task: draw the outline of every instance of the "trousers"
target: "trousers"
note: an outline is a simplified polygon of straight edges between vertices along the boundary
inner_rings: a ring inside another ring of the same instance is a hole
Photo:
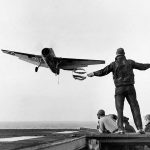
[[[123,113],[124,105],[125,97],[128,102],[130,106],[134,121],[135,124],[137,129],[142,129],[142,122],[140,110],[138,102],[136,97],[136,93],[134,85],[124,85],[126,86],[122,86],[116,87],[115,92],[115,103],[118,116],[118,122],[117,120],[118,129],[122,130],[124,129],[123,126]]]

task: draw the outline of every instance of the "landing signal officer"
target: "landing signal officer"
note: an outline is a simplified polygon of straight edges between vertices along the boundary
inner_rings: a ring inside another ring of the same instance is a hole
[[[146,64],[138,63],[132,60],[128,59],[126,59],[125,54],[125,52],[123,48],[118,48],[116,52],[116,56],[115,61],[110,64],[104,68],[95,72],[90,73],[87,75],[88,77],[99,76],[99,77],[104,76],[112,72],[113,76],[114,83],[116,88],[115,89],[115,103],[118,116],[118,123],[117,121],[118,127],[118,133],[122,134],[124,133],[123,122],[123,112],[124,102],[125,98],[126,98],[131,108],[131,109],[135,124],[138,130],[138,133],[142,134],[144,133],[141,119],[141,115],[139,106],[138,102],[136,98],[136,92],[134,86],[135,81],[134,80],[134,76],[133,69],[144,70],[148,70],[146,69],[150,68],[150,64]]]

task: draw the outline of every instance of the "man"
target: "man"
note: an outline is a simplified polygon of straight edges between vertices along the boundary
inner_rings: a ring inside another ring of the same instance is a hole
[[[101,109],[101,110],[98,111],[97,116],[99,120],[98,123],[98,129],[100,133],[115,133],[113,132],[117,131],[118,127],[115,119],[113,119],[112,115],[105,115],[105,111]]]
[[[145,129],[144,127],[145,132],[150,132],[150,114],[148,114],[144,117],[145,121]]]
[[[146,132],[150,132],[150,114],[147,114],[144,118],[145,122],[145,126],[144,131]],[[145,149],[148,150],[150,150],[150,145],[145,145]]]
[[[115,100],[116,108],[118,116],[118,129],[119,127],[118,133],[124,134],[123,121],[123,112],[124,102],[125,98],[126,98],[131,108],[131,109],[135,124],[138,130],[138,133],[142,134],[144,133],[142,125],[140,110],[138,102],[136,98],[136,92],[134,86],[134,76],[133,69],[144,70],[150,68],[150,64],[146,64],[138,63],[132,60],[127,60],[125,56],[125,53],[123,48],[118,48],[120,49],[117,49],[115,61],[110,64],[103,69],[88,74],[88,77],[99,76],[104,76],[112,72],[113,76],[114,83],[116,87],[115,92]]]

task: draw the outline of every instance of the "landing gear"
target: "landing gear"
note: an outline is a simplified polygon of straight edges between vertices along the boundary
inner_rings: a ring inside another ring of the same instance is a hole
[[[40,62],[38,66],[36,67],[35,68],[35,72],[38,72],[38,70],[41,64],[41,59]]]
[[[35,72],[38,72],[38,68],[40,67],[35,67]]]

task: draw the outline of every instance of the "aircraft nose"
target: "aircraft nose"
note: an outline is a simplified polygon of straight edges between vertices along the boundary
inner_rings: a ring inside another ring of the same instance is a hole
[[[50,49],[48,48],[44,48],[42,51],[42,55],[45,57],[50,54]]]

